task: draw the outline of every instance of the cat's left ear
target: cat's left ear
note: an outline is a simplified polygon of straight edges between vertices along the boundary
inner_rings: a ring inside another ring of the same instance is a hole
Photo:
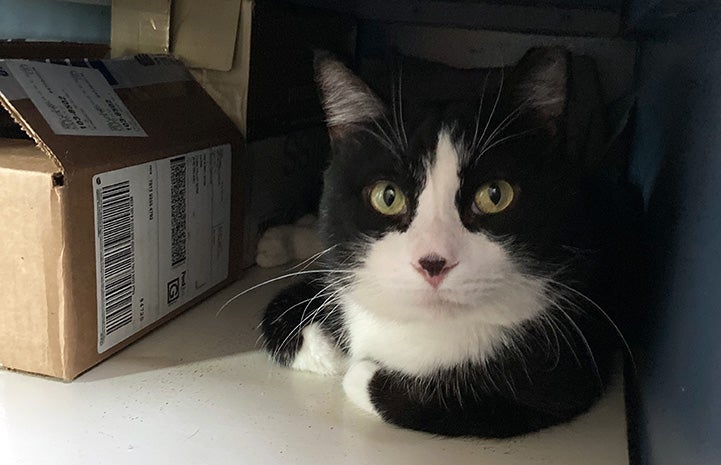
[[[314,65],[316,78],[321,96],[321,101],[326,117],[326,121],[331,137],[339,137],[349,132],[360,125],[368,123],[381,116],[385,110],[382,102],[367,85],[341,62],[329,53],[324,51],[314,51]]]
[[[513,105],[521,105],[527,108],[528,113],[543,127],[548,131],[549,135],[554,136],[560,131],[566,109],[568,94],[570,57],[568,51],[559,47],[541,47],[531,49],[523,56],[514,69],[513,80]]]

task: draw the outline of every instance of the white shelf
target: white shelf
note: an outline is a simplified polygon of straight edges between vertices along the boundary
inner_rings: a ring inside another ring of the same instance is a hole
[[[623,395],[620,382],[590,413],[570,424],[520,438],[503,441],[445,439],[395,428],[366,416],[345,400],[338,379],[291,371],[273,365],[256,347],[256,327],[263,305],[284,283],[272,284],[240,298],[216,318],[217,310],[226,299],[255,283],[276,275],[279,271],[254,269],[241,281],[183,315],[69,384],[0,370],[0,461],[3,465],[164,464],[182,465],[247,464],[448,464],[481,464],[626,465],[627,453]]]

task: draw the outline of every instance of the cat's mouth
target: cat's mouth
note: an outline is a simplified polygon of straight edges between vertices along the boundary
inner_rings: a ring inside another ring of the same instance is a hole
[[[471,305],[459,296],[457,292],[449,289],[440,289],[428,287],[424,291],[417,294],[417,305],[424,307],[429,307],[439,311],[450,310],[462,310],[471,306]]]

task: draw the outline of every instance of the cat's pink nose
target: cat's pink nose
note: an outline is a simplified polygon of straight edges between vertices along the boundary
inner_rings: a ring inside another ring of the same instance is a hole
[[[445,278],[449,271],[457,265],[457,263],[449,264],[447,259],[437,254],[429,254],[419,259],[417,265],[414,266],[417,271],[422,274],[425,279],[432,287],[437,288]]]

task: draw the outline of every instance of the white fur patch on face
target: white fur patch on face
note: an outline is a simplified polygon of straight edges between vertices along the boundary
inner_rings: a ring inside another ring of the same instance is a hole
[[[459,156],[448,133],[444,131],[439,134],[434,163],[428,171],[425,186],[418,199],[418,205],[415,217],[407,234],[410,245],[411,258],[416,260],[427,254],[431,253],[444,257],[450,263],[456,263],[460,260],[458,242],[462,240],[465,229],[460,220],[455,204],[456,195],[460,187],[459,170]]]
[[[523,274],[513,260],[507,245],[491,240],[486,234],[470,232],[462,223],[456,202],[459,186],[459,153],[447,131],[439,133],[434,162],[428,169],[425,186],[419,196],[416,214],[407,231],[390,233],[370,245],[362,266],[356,270],[354,284],[344,298],[344,312],[348,325],[351,354],[354,359],[368,357],[408,374],[426,374],[467,361],[483,360],[492,355],[495,348],[504,343],[510,329],[542,312],[547,306],[543,280]],[[432,286],[418,269],[419,259],[430,255],[441,257],[453,267],[438,286]]]
[[[347,367],[347,356],[343,354],[323,332],[318,325],[314,323],[304,328],[302,333],[303,339],[303,343],[299,351],[294,358],[291,368],[303,371],[308,371],[324,375],[337,375],[343,373]]]
[[[344,377],[343,382],[343,387],[346,394],[352,403],[364,411],[373,415],[380,416],[375,408],[371,400],[369,390],[369,385],[372,379],[379,367],[376,363],[368,360],[361,360],[351,365]]]

